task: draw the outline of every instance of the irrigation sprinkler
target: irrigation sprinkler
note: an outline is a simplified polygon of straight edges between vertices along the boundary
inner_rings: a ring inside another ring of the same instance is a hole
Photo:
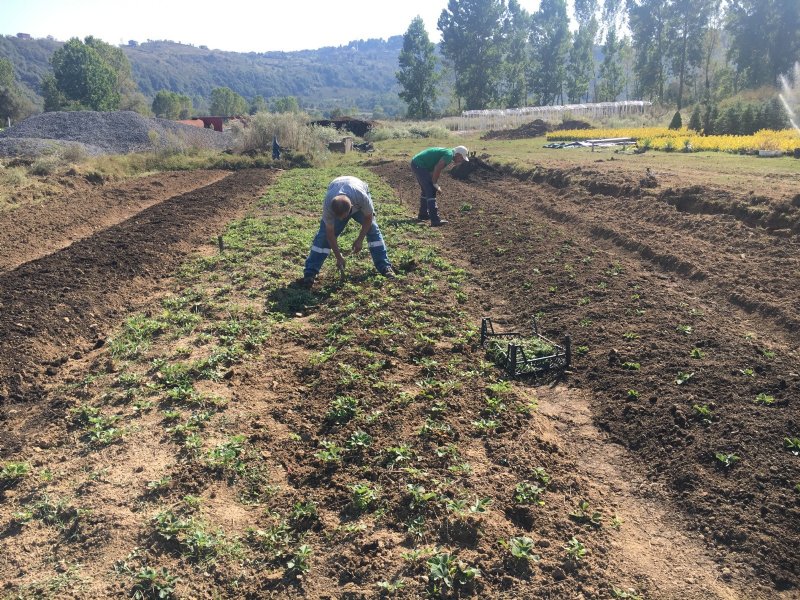
[[[571,339],[569,335],[565,336],[562,346],[538,333],[537,319],[533,319],[532,334],[513,332],[495,332],[491,318],[483,317],[481,323],[481,346],[487,348],[488,353],[500,367],[504,368],[509,377],[513,378],[524,375],[536,377],[548,373],[560,372],[568,369],[571,363]]]

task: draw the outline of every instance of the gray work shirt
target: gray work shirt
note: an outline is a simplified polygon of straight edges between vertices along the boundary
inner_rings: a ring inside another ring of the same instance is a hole
[[[355,177],[349,176],[342,176],[333,180],[329,186],[323,204],[323,210],[322,219],[326,224],[333,225],[336,219],[332,207],[333,198],[339,195],[344,195],[348,197],[352,204],[351,215],[356,212],[360,211],[365,216],[374,214],[374,208],[367,183]]]

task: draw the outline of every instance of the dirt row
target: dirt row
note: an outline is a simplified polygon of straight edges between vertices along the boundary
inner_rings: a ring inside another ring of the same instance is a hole
[[[800,535],[800,460],[784,447],[784,439],[799,436],[800,374],[797,369],[800,248],[796,237],[783,237],[734,217],[733,202],[715,214],[678,210],[670,195],[643,194],[639,182],[621,179],[611,187],[590,191],[591,186],[570,184],[576,173],[540,172],[521,176],[555,183],[543,185],[506,175],[489,165],[476,161],[446,183],[441,202],[451,225],[447,233],[453,254],[469,262],[476,273],[475,284],[486,292],[485,311],[518,331],[528,327],[536,314],[550,337],[571,334],[577,353],[568,384],[593,392],[591,404],[594,422],[636,456],[643,473],[662,489],[657,496],[676,507],[714,555],[727,578],[761,582],[765,598],[769,588],[794,591],[800,578],[800,554],[785,542]],[[416,191],[405,165],[388,164],[375,167],[412,204]],[[727,465],[717,455],[734,456]]]
[[[91,195],[72,212],[69,206],[59,203],[55,213],[33,209],[23,213],[33,217],[26,226],[16,224],[3,253],[7,263],[17,267],[0,273],[0,402],[21,403],[35,401],[40,382],[54,375],[62,364],[104,343],[107,328],[118,325],[119,320],[158,292],[160,281],[173,273],[187,255],[216,236],[227,222],[236,217],[269,182],[274,173],[261,170],[248,170],[221,177],[218,173],[200,174],[195,178],[167,175],[134,185],[128,184],[105,190],[103,194]],[[92,227],[103,227],[103,220],[116,214],[127,218],[88,237],[82,237],[85,222],[93,221]],[[11,248],[19,231],[37,231],[28,238],[45,246],[19,248],[15,253]],[[79,238],[63,250],[45,255],[49,251],[65,242],[70,237]],[[148,187],[157,190],[143,201],[141,195]],[[35,260],[18,264],[29,256],[40,256]],[[140,211],[135,210],[142,202],[150,207]],[[11,218],[19,220],[24,214],[14,213]]]

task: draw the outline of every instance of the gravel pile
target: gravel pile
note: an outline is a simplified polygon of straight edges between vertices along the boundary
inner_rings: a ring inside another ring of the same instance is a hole
[[[0,133],[0,156],[38,156],[78,145],[89,155],[110,154],[125,154],[135,152],[147,152],[175,148],[183,149],[193,147],[208,149],[224,150],[232,146],[233,140],[229,133],[195,127],[164,119],[148,118],[131,111],[104,112],[80,111],[76,112],[48,112],[33,116]]]

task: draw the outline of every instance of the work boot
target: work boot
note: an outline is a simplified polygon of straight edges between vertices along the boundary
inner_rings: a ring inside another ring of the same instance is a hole
[[[419,221],[426,221],[430,219],[428,211],[428,202],[426,198],[420,198],[420,204],[417,219]]]
[[[396,275],[394,271],[390,265],[380,272],[380,274],[384,277],[388,279],[395,279]]]
[[[300,284],[302,287],[310,289],[314,283],[316,278],[316,274],[307,274],[300,280]]]
[[[437,203],[436,198],[429,198],[427,201],[427,206],[430,217],[432,227],[437,227],[448,223],[448,221],[440,218],[438,211],[438,207]]]

